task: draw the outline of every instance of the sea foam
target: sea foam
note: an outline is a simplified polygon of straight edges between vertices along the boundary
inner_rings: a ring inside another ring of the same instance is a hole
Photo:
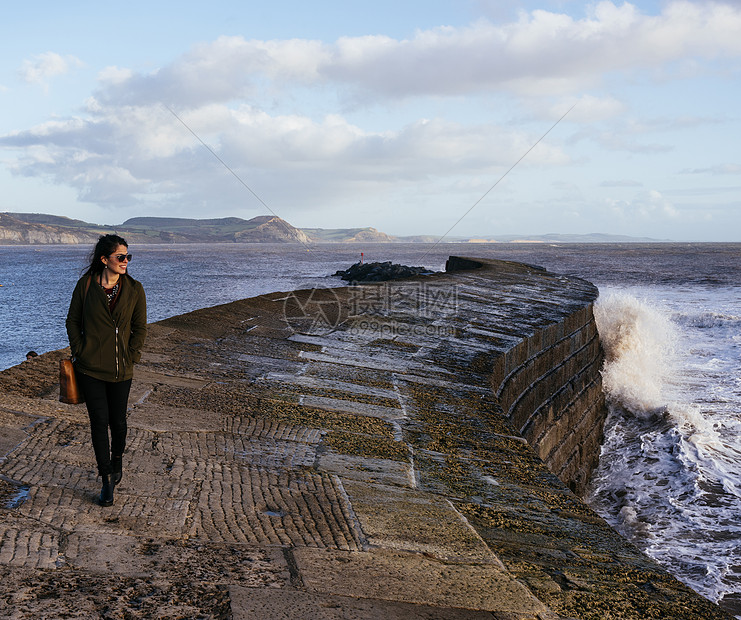
[[[741,490],[741,422],[738,415],[737,381],[737,337],[738,316],[718,301],[709,309],[700,292],[689,299],[665,290],[665,299],[641,299],[627,292],[612,292],[601,296],[595,306],[595,316],[605,354],[603,381],[609,412],[599,467],[594,473],[587,497],[590,504],[624,535],[701,593],[716,601],[738,589],[741,527],[737,516]]]
[[[602,344],[605,351],[605,362],[602,373],[604,390],[609,398],[617,402],[635,415],[649,415],[666,405],[663,390],[665,383],[674,371],[674,352],[678,332],[666,314],[626,293],[611,293],[599,298],[595,307],[595,317]]]

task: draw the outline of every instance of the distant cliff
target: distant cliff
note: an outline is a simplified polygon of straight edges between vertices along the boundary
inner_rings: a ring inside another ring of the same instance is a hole
[[[146,217],[132,218],[119,225],[104,226],[64,217],[40,214],[4,213],[0,215],[0,244],[83,244],[95,242],[100,235],[111,232],[124,236],[129,243],[144,244],[183,243],[270,243],[293,242],[307,243],[312,240],[301,230],[274,216],[260,216],[247,220],[236,218],[202,219]]]
[[[407,241],[405,239],[394,237],[370,227],[364,228],[338,229],[306,228],[302,229],[313,241],[322,242],[341,242],[345,243],[362,242],[384,242]]]
[[[92,230],[82,229],[70,226],[63,226],[25,221],[6,213],[0,213],[0,245],[63,244],[82,244],[94,242],[100,234]]]
[[[306,243],[311,241],[305,233],[276,216],[259,216],[248,220],[233,218],[203,219],[143,217],[132,218],[122,223],[121,228],[150,234],[156,231],[159,235],[162,242],[226,242],[249,243],[296,242]],[[169,237],[164,239],[163,234]]]
[[[0,218],[0,245],[59,244],[83,244],[95,242],[99,235],[111,232],[124,236],[129,243],[144,244],[201,243],[288,243],[336,242],[341,243],[366,242],[390,242],[403,240],[388,235],[373,228],[331,229],[298,229],[277,216],[258,216],[248,220],[234,217],[226,218],[202,219],[163,217],[133,217],[118,225],[99,225],[61,216],[21,213],[1,213]]]
[[[341,229],[297,228],[275,215],[258,216],[248,220],[236,217],[209,219],[162,217],[137,217],[129,219],[119,225],[99,225],[61,216],[7,212],[0,214],[0,245],[57,244],[86,244],[94,241],[102,234],[114,232],[125,237],[129,243],[138,244],[205,243],[396,243],[439,243],[440,237],[427,235],[405,236],[392,236],[371,227]],[[626,242],[655,242],[659,240],[593,233],[586,235],[562,235],[558,234],[521,236],[506,235],[494,237],[444,237],[445,242],[472,243],[514,242],[519,243],[595,243]]]

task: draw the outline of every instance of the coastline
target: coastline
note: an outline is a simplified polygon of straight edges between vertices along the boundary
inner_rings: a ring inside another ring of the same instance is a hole
[[[391,616],[433,609],[439,618],[454,617],[461,610],[488,611],[520,618],[617,617],[728,617],[716,606],[691,591],[617,535],[573,493],[592,458],[581,439],[600,435],[594,379],[599,367],[591,309],[597,290],[589,283],[520,264],[480,260],[481,268],[362,289],[323,289],[310,298],[277,292],[156,322],[136,382],[131,415],[133,471],[109,520],[100,524],[100,508],[90,504],[96,485],[85,446],[85,409],[54,402],[52,385],[41,386],[48,398],[32,395],[33,386],[9,389],[19,366],[2,373],[4,428],[23,438],[0,468],[8,484],[27,489],[28,499],[2,511],[0,563],[48,585],[59,576],[91,581],[100,573],[102,541],[112,535],[123,571],[115,585],[122,589],[134,579],[161,579],[175,593],[183,572],[161,570],[188,556],[208,593],[221,592],[235,618],[248,616],[252,603],[311,607],[331,602],[349,609],[366,606]],[[228,547],[234,558],[256,558],[236,569],[214,559]],[[82,593],[58,594],[66,604],[91,604]],[[36,552],[18,553],[20,541],[33,539],[39,531]],[[561,482],[540,459],[560,464]],[[317,324],[315,308],[330,318],[324,327]],[[51,457],[35,464],[33,449]],[[523,428],[540,455],[520,435]],[[53,444],[61,433],[70,443]],[[82,543],[83,530],[93,543]]]

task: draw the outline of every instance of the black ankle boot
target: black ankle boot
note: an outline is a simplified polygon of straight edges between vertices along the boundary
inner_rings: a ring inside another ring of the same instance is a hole
[[[112,456],[111,460],[112,472],[112,481],[114,486],[120,482],[122,478],[122,456]]]
[[[114,491],[114,484],[112,478],[112,474],[102,475],[103,484],[99,498],[99,504],[102,506],[112,506],[114,499],[113,493]]]

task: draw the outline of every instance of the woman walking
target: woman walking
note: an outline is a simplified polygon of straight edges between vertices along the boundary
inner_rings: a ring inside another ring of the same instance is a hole
[[[103,481],[99,502],[103,506],[112,506],[114,487],[122,479],[122,461],[126,443],[127,426],[126,415],[134,363],[139,361],[147,330],[145,293],[142,285],[126,272],[132,258],[125,239],[109,233],[100,237],[90,257],[89,267],[77,284],[71,298],[66,324],[77,381],[85,397],[90,422],[92,441],[99,474]]]

